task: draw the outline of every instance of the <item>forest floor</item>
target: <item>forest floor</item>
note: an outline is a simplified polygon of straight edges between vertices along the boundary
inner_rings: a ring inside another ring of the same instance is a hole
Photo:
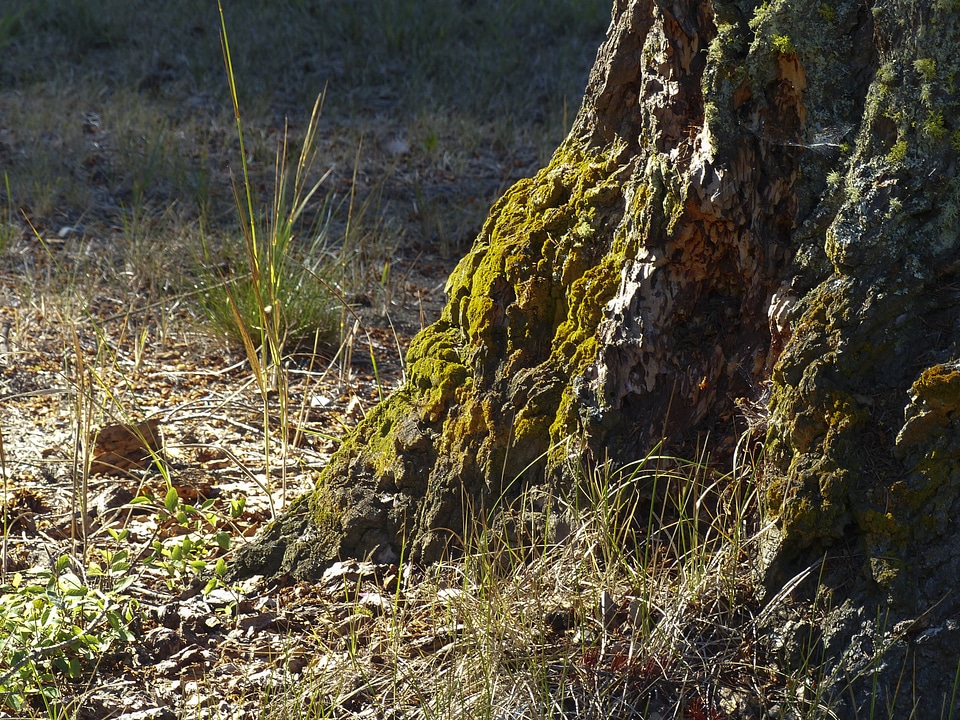
[[[312,584],[257,578],[237,584],[225,580],[230,554],[312,485],[341,437],[403,379],[403,355],[414,333],[440,315],[445,280],[500,193],[545,165],[570,123],[609,14],[608,0],[504,3],[384,0],[365,9],[351,1],[231,4],[226,10],[249,178],[244,186],[238,134],[221,53],[219,15],[192,2],[11,3],[0,0],[0,461],[3,519],[0,631],[0,717],[102,718],[395,717],[759,717],[783,679],[767,677],[745,625],[730,614],[749,614],[751,586],[738,572],[679,578],[648,587],[622,553],[619,532],[585,519],[574,542],[533,559],[514,557],[480,527],[464,561],[429,568],[391,567],[346,560]],[[317,308],[320,343],[291,343],[273,370],[261,367],[222,321],[237,314],[214,288],[252,276],[236,195],[251,187],[258,229],[276,227],[277,156],[293,164],[307,133],[312,103],[326,92],[307,185],[321,184],[293,228],[292,264],[309,265],[335,292],[337,302]],[[666,619],[696,650],[679,664],[665,648],[637,647],[634,637]]]

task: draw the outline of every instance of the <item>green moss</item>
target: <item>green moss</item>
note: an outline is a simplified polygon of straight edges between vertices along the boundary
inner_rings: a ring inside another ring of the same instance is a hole
[[[720,114],[716,104],[712,102],[707,102],[704,107],[704,124],[708,127],[712,127],[716,126],[719,120]]]
[[[342,511],[333,501],[322,482],[319,482],[311,496],[309,505],[312,512],[312,519],[314,524],[322,534],[334,533],[339,529],[342,518]]]
[[[937,68],[937,64],[935,60],[931,58],[921,58],[914,61],[913,67],[925,80],[929,81],[935,79]]]
[[[408,388],[419,393],[418,403],[423,420],[433,423],[437,422],[460,390],[468,390],[471,384],[471,371],[461,360],[458,349],[459,337],[455,330],[438,323],[419,333],[411,344],[408,354]]]
[[[910,534],[908,529],[896,518],[892,512],[883,512],[879,510],[869,509],[860,514],[857,519],[859,526],[873,537],[874,541],[881,538],[901,547],[909,540]]]
[[[921,399],[932,409],[938,411],[951,412],[960,409],[960,373],[955,366],[936,365],[925,370],[914,384],[911,390],[912,394]]]
[[[833,7],[826,3],[822,3],[818,9],[818,14],[827,22],[832,24],[832,23],[836,22],[836,12]]]
[[[528,412],[521,411],[521,415],[516,420],[514,424],[514,443],[517,452],[525,454],[524,449],[531,447],[537,448],[546,446],[544,439],[549,437],[550,418],[540,415],[526,416]],[[528,462],[535,459],[523,457]]]
[[[943,113],[940,111],[930,111],[922,127],[923,134],[930,139],[936,141],[942,140],[946,136],[947,132],[944,121]]]
[[[532,178],[518,183],[497,203],[470,253],[460,262],[447,283],[449,301],[440,322],[417,335],[408,354],[408,379],[395,404],[388,400],[376,421],[381,431],[367,441],[369,455],[378,473],[386,472],[399,460],[390,429],[401,420],[391,415],[415,407],[423,423],[444,425],[440,433],[445,445],[463,450],[483,441],[471,461],[485,474],[508,477],[572,431],[577,423],[572,404],[560,390],[597,358],[595,334],[605,305],[616,290],[625,253],[633,249],[633,243],[619,243],[615,258],[607,252],[613,240],[606,228],[615,226],[610,213],[618,218],[623,206],[621,183],[615,175],[621,166],[621,148],[615,145],[589,157],[576,148],[560,147],[549,165]],[[452,404],[459,406],[455,417],[447,414]],[[509,388],[493,391],[502,380]],[[647,197],[643,188],[634,196]]]
[[[908,146],[906,140],[900,140],[892,146],[886,157],[887,161],[892,164],[899,164],[903,162],[907,155]]]
[[[877,72],[877,77],[881,84],[891,85],[897,82],[898,76],[895,66],[892,62],[888,61],[881,65]]]
[[[789,36],[783,35],[774,35],[772,38],[772,45],[774,50],[781,55],[797,55],[797,50]]]
[[[770,2],[763,2],[755,8],[754,13],[748,24],[749,28],[754,32],[756,32],[763,22],[770,9]]]
[[[898,198],[891,198],[889,204],[889,210],[885,215],[889,220],[895,217],[903,211],[903,205],[902,201]]]

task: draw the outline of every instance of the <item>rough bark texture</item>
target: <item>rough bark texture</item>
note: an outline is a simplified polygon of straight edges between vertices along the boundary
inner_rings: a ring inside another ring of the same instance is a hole
[[[875,56],[860,92],[855,146],[848,163],[842,164],[836,210],[823,231],[798,236],[802,258],[810,258],[797,285],[803,296],[791,314],[792,337],[773,371],[771,415],[767,439],[769,513],[779,520],[778,535],[768,544],[768,578],[776,583],[822,557],[820,594],[836,606],[821,631],[806,639],[813,651],[826,654],[829,668],[859,679],[841,699],[850,717],[858,708],[861,718],[876,675],[884,717],[944,717],[960,710],[957,671],[960,666],[960,600],[955,589],[960,573],[960,311],[957,154],[960,143],[957,89],[960,2],[874,2],[866,11],[873,28],[867,39]],[[888,647],[880,662],[870,660],[877,647]]]
[[[737,407],[767,407],[767,513],[775,525],[761,555],[761,571],[770,592],[819,559],[823,562],[797,590],[833,604],[820,630],[774,617],[783,664],[826,660],[826,691],[842,715],[863,717],[875,682],[900,693],[876,699],[904,718],[916,702],[928,717],[949,706],[960,649],[960,600],[952,588],[960,574],[960,239],[960,186],[956,176],[960,1],[882,0],[832,3],[665,0],[616,0],[607,40],[601,48],[575,126],[546,169],[513,187],[496,205],[472,249],[447,281],[449,300],[441,319],[418,336],[409,350],[407,384],[373,412],[325,469],[314,496],[305,498],[240,561],[241,568],[308,576],[341,556],[435,561],[463,529],[465,513],[495,506],[532,482],[562,483],[569,456],[592,452],[626,461],[642,456],[661,440],[681,452],[704,444],[721,458],[743,431]],[[890,645],[879,663],[867,645]]]

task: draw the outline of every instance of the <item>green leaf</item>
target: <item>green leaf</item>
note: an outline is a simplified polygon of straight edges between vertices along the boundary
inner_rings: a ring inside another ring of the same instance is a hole
[[[4,702],[12,709],[16,712],[18,712],[24,707],[25,701],[24,696],[20,693],[7,686],[0,686],[0,691],[4,698]]]
[[[70,563],[70,559],[68,555],[65,554],[60,556],[57,560],[55,567],[55,572],[58,574],[68,567]]]
[[[216,565],[215,569],[215,573],[218,578],[222,578],[226,574],[227,568],[226,562],[223,558],[219,558]]]
[[[122,593],[134,583],[136,579],[133,575],[122,578],[115,585],[113,589],[115,594],[119,594]]]
[[[224,531],[221,531],[216,534],[216,541],[219,547],[224,550],[229,550],[232,538],[231,538],[230,534]]]
[[[164,501],[164,505],[168,513],[173,514],[179,502],[179,497],[175,488],[172,486],[168,488]]]

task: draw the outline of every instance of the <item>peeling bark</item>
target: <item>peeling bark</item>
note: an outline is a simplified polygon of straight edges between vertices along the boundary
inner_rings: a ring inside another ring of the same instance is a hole
[[[471,250],[447,281],[448,303],[440,320],[417,336],[408,354],[409,382],[368,417],[325,469],[314,496],[304,499],[239,561],[240,569],[312,575],[339,556],[436,561],[462,531],[466,510],[491,509],[532,482],[562,487],[569,454],[598,453],[627,463],[662,442],[678,453],[704,446],[722,460],[745,429],[738,407],[769,403],[765,487],[770,533],[757,561],[771,595],[802,569],[824,562],[796,592],[834,600],[815,642],[836,682],[825,689],[842,717],[861,716],[875,683],[902,691],[886,701],[894,717],[909,717],[914,703],[938,715],[949,704],[960,644],[960,599],[952,587],[960,573],[960,185],[956,177],[960,8],[954,0],[884,0],[824,3],[668,0],[616,0],[607,40],[600,49],[575,126],[546,169],[513,187],[495,206]],[[881,661],[863,649],[869,637],[890,646]]]

